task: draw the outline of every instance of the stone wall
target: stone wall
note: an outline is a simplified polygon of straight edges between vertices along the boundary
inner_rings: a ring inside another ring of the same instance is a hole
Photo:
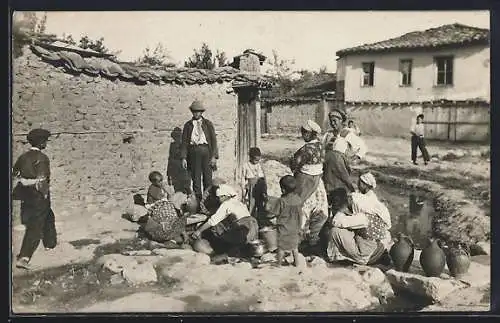
[[[237,124],[236,110],[237,96],[226,92],[230,87],[230,83],[221,83],[198,85],[158,85],[154,84],[140,85],[84,75],[72,75],[42,61],[27,49],[23,56],[13,61],[12,143],[13,161],[30,146],[25,141],[27,131],[36,127],[43,127],[54,133],[46,151],[51,161],[53,199],[55,204],[85,200],[90,197],[104,200],[111,197],[120,200],[131,195],[131,191],[146,188],[149,184],[147,176],[153,169],[166,173],[171,130],[175,127],[181,127],[190,118],[189,105],[196,98],[202,100],[207,107],[206,117],[214,123],[218,137],[220,158],[218,176],[231,180],[234,174],[235,160],[235,143]],[[130,135],[135,138],[129,143],[123,141]]]
[[[326,115],[322,110],[326,108],[324,102],[320,100],[300,102],[302,101],[291,102],[276,102],[262,103],[261,113],[266,115],[265,117],[261,116],[261,118],[266,120],[267,124],[267,133],[272,134],[300,134],[299,130],[306,120],[311,119],[322,125]]]

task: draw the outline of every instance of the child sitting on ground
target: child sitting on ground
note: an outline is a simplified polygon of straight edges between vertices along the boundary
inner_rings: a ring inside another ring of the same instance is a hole
[[[282,195],[278,201],[271,207],[269,211],[277,216],[276,226],[278,243],[277,260],[277,266],[281,266],[284,257],[285,251],[291,251],[294,259],[294,265],[298,266],[300,261],[298,249],[300,238],[300,233],[302,214],[302,202],[298,194],[294,193],[297,185],[296,180],[292,175],[286,175],[280,179],[280,184]]]
[[[162,199],[167,198],[167,200],[172,193],[170,187],[165,186],[163,180],[163,176],[159,171],[154,171],[149,174],[149,179],[151,183],[148,190],[147,195],[147,204],[151,204]]]
[[[267,186],[264,173],[260,162],[261,160],[261,150],[257,147],[252,147],[249,151],[249,161],[243,166],[243,176],[245,181],[244,186],[244,196],[246,203],[251,215],[260,221],[260,218],[264,211],[265,207],[265,201],[267,197]]]

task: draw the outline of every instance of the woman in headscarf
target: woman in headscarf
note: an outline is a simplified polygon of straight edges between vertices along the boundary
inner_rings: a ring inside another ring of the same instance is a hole
[[[305,143],[300,149],[295,152],[290,161],[290,167],[297,182],[297,187],[296,192],[300,197],[303,204],[303,212],[302,231],[310,247],[314,247],[318,246],[320,232],[328,216],[328,204],[326,192],[322,178],[323,168],[322,147],[318,137],[321,132],[320,126],[312,120],[308,120],[301,128],[301,133]]]
[[[353,163],[357,163],[364,158],[367,152],[367,148],[363,140],[348,128],[345,125],[347,118],[345,111],[338,109],[333,109],[328,115],[331,129],[327,130],[321,141],[323,150],[324,152],[337,138],[342,137],[348,142],[348,148],[346,151],[346,155],[349,161]]]
[[[147,237],[157,242],[168,243],[175,245],[185,243],[187,240],[186,229],[188,212],[186,212],[185,207],[188,201],[187,196],[181,192],[177,192],[172,196],[170,200],[166,198],[157,201],[152,204],[147,206],[147,213],[138,221],[141,225],[141,229],[145,232]]]
[[[389,231],[391,224],[391,220],[389,212],[386,206],[378,199],[373,190],[376,186],[376,181],[373,175],[369,172],[361,174],[358,182],[359,192],[352,193],[351,197],[350,208],[346,193],[343,199],[338,199],[344,204],[333,218],[331,223],[332,227],[330,231],[330,239],[327,250],[327,254],[330,261],[348,260],[363,265],[375,263],[381,258],[389,245],[391,239]]]
[[[216,212],[191,235],[194,240],[199,239],[206,230],[210,229],[213,237],[222,242],[228,247],[229,252],[234,251],[238,252],[243,247],[247,246],[249,243],[258,239],[258,227],[257,220],[251,216],[246,206],[238,199],[238,195],[235,189],[229,185],[225,184],[221,184],[216,191],[217,196],[220,201],[220,205]]]

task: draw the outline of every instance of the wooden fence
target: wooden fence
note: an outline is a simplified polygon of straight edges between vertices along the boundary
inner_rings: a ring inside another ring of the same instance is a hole
[[[456,141],[473,141],[478,142],[490,140],[490,108],[488,104],[482,103],[475,103],[461,104],[423,105],[422,113],[425,115],[425,129],[426,137],[430,139]]]

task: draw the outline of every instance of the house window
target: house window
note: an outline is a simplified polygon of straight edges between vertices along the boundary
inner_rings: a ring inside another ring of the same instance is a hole
[[[436,85],[452,85],[453,83],[453,57],[448,56],[446,57],[435,57],[436,73]]]
[[[362,63],[363,74],[362,81],[362,86],[373,86],[374,84],[374,67],[375,63],[373,62],[364,62],[366,63]]]
[[[403,59],[401,60],[400,61],[399,68],[401,77],[400,80],[400,85],[405,86],[410,86],[412,81],[412,60],[410,59]]]

